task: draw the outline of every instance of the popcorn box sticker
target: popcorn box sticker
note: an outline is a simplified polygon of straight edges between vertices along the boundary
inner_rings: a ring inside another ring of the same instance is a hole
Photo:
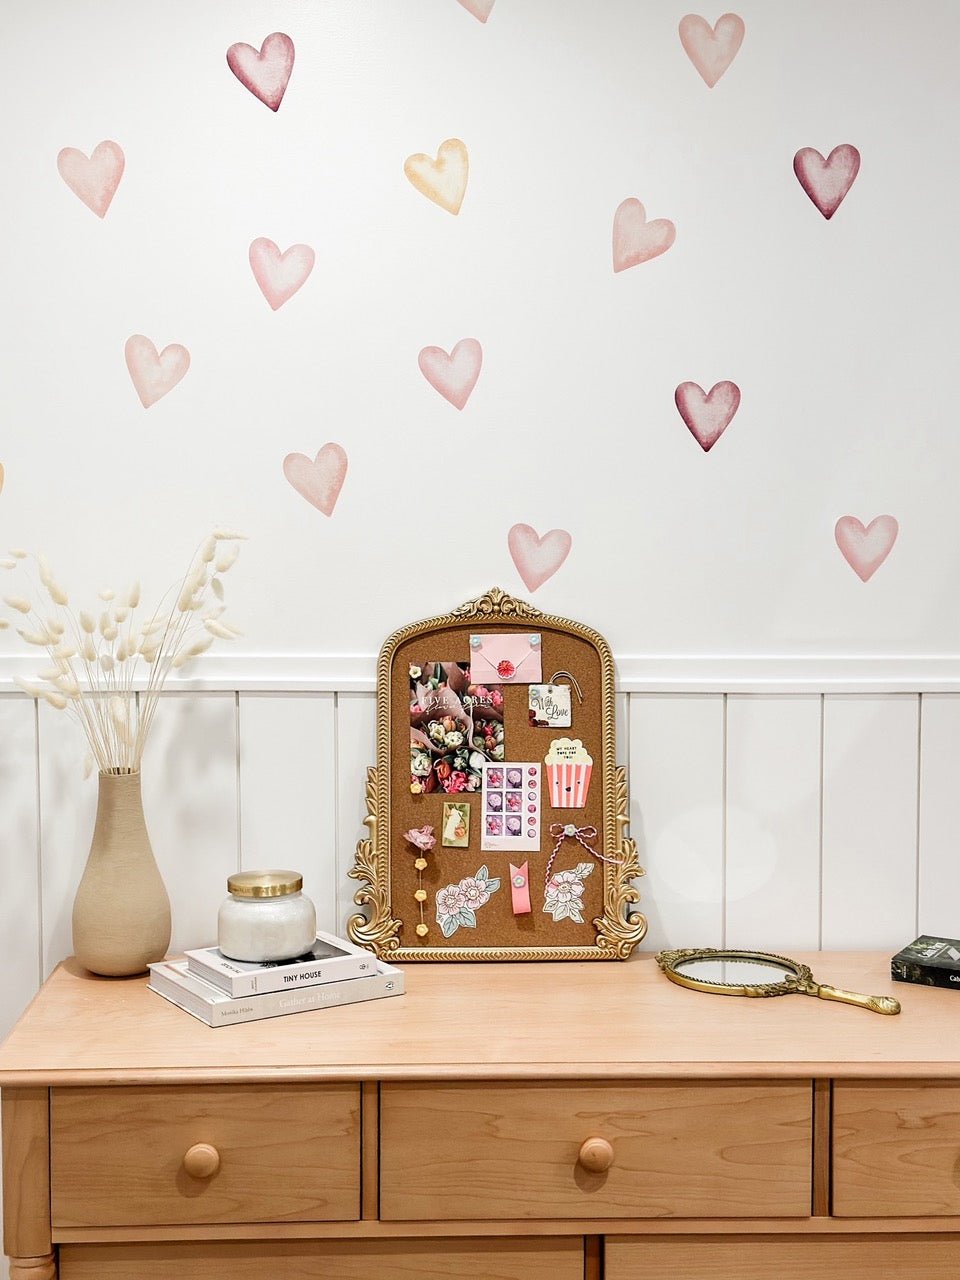
[[[593,767],[593,760],[580,739],[561,738],[553,740],[545,760],[550,803],[554,808],[582,808],[586,804]]]

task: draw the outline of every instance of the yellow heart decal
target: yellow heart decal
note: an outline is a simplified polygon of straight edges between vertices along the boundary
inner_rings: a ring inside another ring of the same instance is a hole
[[[404,172],[414,187],[429,199],[453,215],[458,215],[464,197],[468,176],[468,155],[466,145],[458,139],[448,139],[440,145],[436,160],[425,154],[419,153],[408,157],[404,164]]]

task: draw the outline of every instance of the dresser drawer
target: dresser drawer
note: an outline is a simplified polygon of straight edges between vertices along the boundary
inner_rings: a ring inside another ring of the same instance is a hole
[[[53,1227],[290,1221],[351,1220],[359,1218],[359,1088],[355,1085],[260,1085],[235,1087],[55,1089],[51,1093],[51,1200]]]
[[[652,1238],[608,1237],[605,1243],[605,1280],[735,1280],[878,1280],[957,1280],[957,1237],[878,1237],[806,1235],[786,1238],[774,1236],[742,1238],[731,1236]]]
[[[910,1083],[836,1082],[833,1097],[833,1212],[840,1216],[960,1216],[960,1084],[915,1081]]]
[[[60,1280],[200,1280],[263,1280],[275,1277],[285,1280],[584,1280],[584,1251],[581,1237],[565,1239],[492,1239],[260,1242],[153,1245],[102,1245],[62,1246],[60,1250]]]
[[[616,1084],[384,1084],[381,1089],[381,1218],[410,1221],[722,1216],[808,1216],[811,1210],[811,1082],[750,1083],[738,1082]],[[605,1173],[584,1166],[612,1159]]]

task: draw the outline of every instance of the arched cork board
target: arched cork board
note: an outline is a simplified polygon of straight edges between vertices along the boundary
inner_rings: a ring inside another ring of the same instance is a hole
[[[605,639],[586,625],[550,615],[495,588],[445,615],[400,627],[383,645],[378,664],[377,764],[367,772],[368,838],[359,843],[352,877],[362,882],[354,900],[366,911],[348,920],[350,938],[391,960],[625,959],[645,934],[646,919],[629,909],[640,897],[632,882],[640,874],[634,841],[625,835],[628,807],[625,771],[616,764],[614,670]],[[573,696],[571,727],[538,727],[530,723],[527,683],[501,684],[505,764],[534,761],[540,765],[539,839],[519,852],[481,849],[486,814],[481,791],[444,793],[430,774],[431,790],[411,791],[411,669],[424,671],[437,663],[471,663],[471,636],[537,636],[543,684],[558,670],[574,674],[584,697]],[[594,761],[585,803],[579,808],[554,807],[544,760],[556,738],[580,739]],[[583,876],[582,923],[544,911],[547,864],[557,844],[556,826],[597,829],[587,841],[594,855],[575,838],[562,839],[550,874],[590,863],[591,870]],[[445,936],[437,906],[437,891],[476,874],[482,866],[499,885],[472,915],[474,921]],[[470,807],[469,837],[465,847],[445,847],[440,843],[444,802],[464,803]],[[514,914],[509,869],[525,861],[529,866],[530,913]],[[430,825],[438,838],[421,871],[416,868],[417,851],[404,837],[405,831]],[[427,895],[422,903],[414,897],[419,888]]]

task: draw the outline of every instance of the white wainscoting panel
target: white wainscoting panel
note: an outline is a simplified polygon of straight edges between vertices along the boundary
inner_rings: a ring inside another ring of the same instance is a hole
[[[336,859],[338,892],[337,899],[338,928],[344,931],[347,918],[358,910],[352,898],[360,885],[348,875],[354,864],[357,842],[369,834],[363,820],[366,816],[366,770],[376,762],[376,696],[368,693],[339,693],[337,697],[336,715],[337,753],[337,844]]]
[[[239,700],[240,864],[245,868],[289,867],[303,871],[305,891],[316,904],[319,929],[337,932],[335,693],[273,694],[242,693]]]
[[[960,937],[960,696],[949,694],[924,694],[921,700],[921,717],[918,932],[955,938]]]
[[[239,866],[237,697],[235,693],[162,694],[144,754],[142,787],[145,817],[153,848],[170,896],[173,921],[172,951],[179,951],[215,942],[217,909],[225,893],[226,877]]]
[[[641,900],[639,908],[648,919],[648,933],[642,947],[648,950],[687,945],[719,946],[723,939],[723,839],[724,695],[631,695],[629,743],[631,828],[646,875],[639,881]]]
[[[87,745],[80,728],[70,721],[65,712],[55,710],[41,700],[38,713],[38,740],[41,879],[41,914],[43,938],[43,977],[47,976],[63,958],[72,953],[72,905],[90,847],[94,827],[98,792],[97,776],[82,777]]]
[[[830,695],[824,701],[823,793],[823,877],[822,944],[823,949],[884,949],[914,939],[917,913],[917,857],[919,765],[919,695]]]
[[[726,739],[726,826],[725,945],[779,951],[818,949],[820,926],[820,787],[821,697],[794,695],[772,696],[728,695]]]
[[[0,914],[3,942],[4,979],[0,989],[0,1038],[6,1034],[36,989],[41,969],[41,945],[36,703],[26,696],[0,698],[0,811],[3,815],[2,859],[3,879]]]

